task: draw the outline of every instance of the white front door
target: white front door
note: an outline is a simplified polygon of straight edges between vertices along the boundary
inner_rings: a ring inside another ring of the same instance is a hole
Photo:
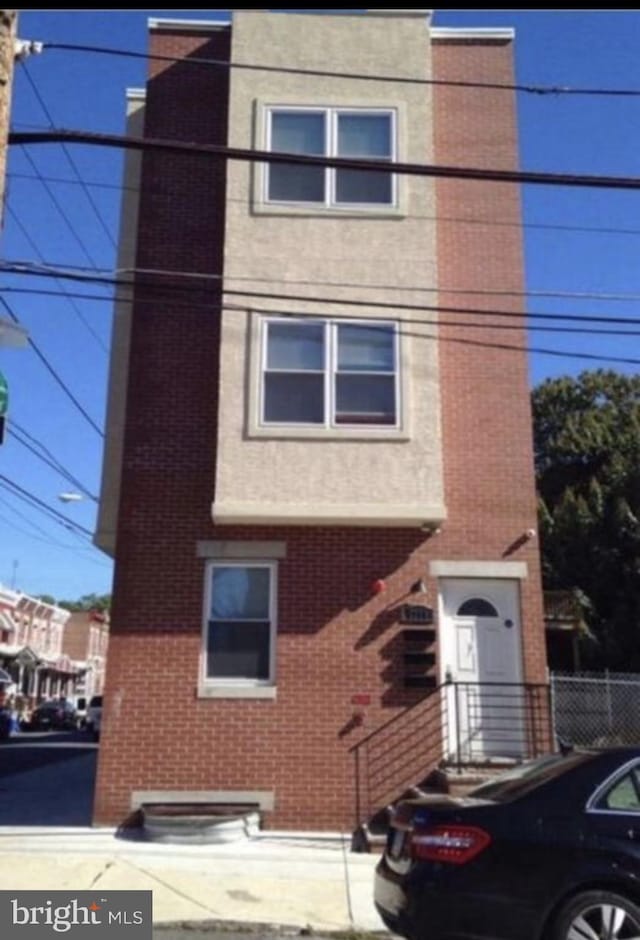
[[[511,580],[450,578],[440,581],[440,656],[443,682],[448,675],[454,683],[448,693],[448,753],[460,753],[465,760],[494,756],[521,756],[524,750],[524,725],[526,705],[522,683],[519,582]]]

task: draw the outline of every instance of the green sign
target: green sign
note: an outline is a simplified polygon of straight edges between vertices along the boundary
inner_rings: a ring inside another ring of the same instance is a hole
[[[6,415],[8,407],[8,399],[9,395],[8,390],[8,384],[3,374],[0,371],[0,416]]]

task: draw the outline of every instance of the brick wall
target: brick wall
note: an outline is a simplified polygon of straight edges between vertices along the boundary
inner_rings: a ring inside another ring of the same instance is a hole
[[[213,527],[210,514],[214,480],[219,294],[213,281],[179,301],[142,288],[134,310],[128,412],[104,718],[95,809],[96,823],[119,823],[128,812],[131,789],[244,789],[276,791],[276,809],[266,824],[279,827],[351,829],[354,822],[353,743],[421,694],[401,687],[398,648],[397,608],[416,579],[427,576],[429,559],[526,559],[533,573],[523,591],[527,678],[542,679],[543,655],[536,542],[508,551],[524,530],[535,525],[527,383],[524,355],[449,343],[471,331],[443,330],[441,347],[447,519],[441,535],[429,537],[415,530],[318,527]],[[279,564],[277,700],[198,700],[196,690],[201,631],[204,561],[196,559],[196,541],[210,539],[285,539],[288,556]],[[138,266],[221,273],[224,165],[205,158],[145,155]],[[147,135],[225,143],[226,78],[212,68],[157,63],[148,91]],[[512,165],[516,134],[509,94],[478,102],[475,92],[436,89],[436,160],[445,163]],[[441,284],[452,287],[523,286],[519,229],[442,222],[438,229]],[[476,213],[518,220],[518,190],[491,184],[438,183],[438,216]],[[436,77],[452,73],[497,79],[509,72],[509,47],[437,45]],[[227,58],[226,34],[199,36],[161,33],[152,36],[152,49],[165,53]],[[371,693],[363,724],[353,723],[353,694]],[[494,326],[482,339],[522,344],[524,338]],[[465,306],[496,308],[485,296],[464,297]],[[387,590],[373,597],[370,583],[384,578]],[[458,295],[442,294],[441,303],[462,303]],[[436,584],[428,580],[429,600],[435,607]],[[516,298],[503,305],[518,310]]]
[[[481,312],[440,313],[441,321],[448,324],[457,320],[474,326],[441,327],[440,356],[446,501],[451,521],[443,531],[440,557],[525,560],[531,576],[522,584],[522,604],[525,680],[546,682],[546,659],[537,537],[512,550],[527,529],[537,529],[529,387],[526,355],[502,346],[525,348],[528,338],[521,318],[496,318],[495,311],[524,312],[524,303],[517,293],[524,289],[520,189],[512,184],[441,179],[437,180],[439,303],[444,307],[475,309]],[[515,95],[506,91],[438,86],[434,95],[435,161],[441,165],[518,170]],[[512,43],[435,42],[434,47],[434,76],[442,80],[513,84]],[[513,290],[514,296],[485,295],[485,290]],[[446,293],[446,288],[476,290],[480,293]]]

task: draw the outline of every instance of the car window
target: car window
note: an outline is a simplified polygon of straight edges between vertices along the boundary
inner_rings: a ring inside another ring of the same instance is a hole
[[[629,812],[640,813],[640,780],[639,769],[635,767],[612,785],[598,801],[597,808]]]
[[[518,797],[590,760],[594,757],[593,753],[580,751],[564,755],[558,754],[549,755],[532,761],[527,761],[515,768],[502,774],[493,780],[470,791],[469,796],[499,802],[507,802]]]

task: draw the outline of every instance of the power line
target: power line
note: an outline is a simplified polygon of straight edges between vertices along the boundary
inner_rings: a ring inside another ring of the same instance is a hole
[[[86,258],[92,265],[96,265],[94,258],[75,229],[66,211],[60,203],[55,194],[41,175],[39,169],[27,149],[23,146],[23,153],[33,170],[66,226],[68,230]]]
[[[318,287],[331,287],[364,290],[381,290],[402,293],[437,293],[495,297],[552,298],[637,303],[640,299],[640,294],[583,291],[523,290],[492,288],[459,288],[447,286],[433,286],[379,283],[375,282],[364,284],[360,282],[317,280],[224,274],[178,270],[166,270],[138,267],[113,269],[89,267],[66,263],[58,266],[41,259],[41,266],[35,265],[31,261],[22,259],[5,259],[0,264],[0,269],[17,273],[58,276],[61,271],[71,274],[85,274],[90,281],[92,275],[115,278],[122,275],[135,275],[156,276],[163,279],[170,278],[221,282],[225,281]],[[341,255],[341,260],[350,260]]]
[[[416,78],[393,75],[377,75],[326,70],[234,62],[220,59],[195,57],[177,57],[164,54],[139,52],[111,47],[95,46],[67,43],[52,43],[44,41],[43,46],[47,49],[108,55],[149,60],[175,62],[191,65],[204,65],[209,67],[322,77],[414,85],[456,87],[483,90],[500,90],[533,94],[538,96],[559,95],[632,97],[640,96],[640,89],[591,88],[564,86],[550,86],[515,83],[480,82],[460,80]]]
[[[282,164],[323,167],[423,177],[450,178],[474,181],[629,190],[640,190],[640,178],[490,169],[384,161],[380,160],[322,156],[315,156],[229,147],[213,144],[199,144],[171,139],[147,138],[74,130],[57,129],[50,131],[9,132],[8,139],[10,145],[25,145],[58,143],[63,141],[116,148],[200,155],[257,163]]]
[[[107,353],[107,348],[96,331],[83,314],[80,309],[74,298],[68,294],[60,278],[56,278],[57,283],[60,285],[61,293],[66,299],[80,321],[103,351]],[[23,236],[39,258],[44,264],[44,258],[37,244],[31,236],[18,215],[13,210],[11,205],[8,201],[6,204],[6,211],[16,225],[20,230]]]
[[[104,439],[104,434],[97,424],[91,417],[78,400],[42,352],[31,337],[28,337],[28,343],[47,370],[77,409],[96,432]],[[7,302],[4,297],[0,296],[0,302],[11,318],[15,323],[19,323],[18,318]]]
[[[98,499],[60,463],[51,454],[39,441],[38,444],[46,453],[41,453],[31,442],[22,438],[26,433],[13,423],[13,427],[9,425],[9,434],[19,443],[31,452],[39,459],[50,467],[80,491],[88,498],[97,503]],[[30,436],[31,440],[35,440]]]
[[[640,324],[640,318],[617,317],[516,310],[498,310],[465,306],[437,304],[416,304],[397,301],[384,301],[312,295],[302,295],[223,288],[224,295],[297,302],[384,309],[392,311],[401,310],[444,313],[456,313],[504,318],[531,319],[612,324],[627,326]],[[47,270],[16,268],[0,263],[0,270],[12,274],[39,277],[59,277],[82,283],[99,283],[119,287],[187,296],[191,294],[202,295],[202,288],[187,284],[166,283],[166,278],[171,278],[175,272],[157,272],[159,278],[157,283],[137,280],[133,281],[99,275],[77,273],[60,270]],[[175,306],[211,309],[211,302],[175,300],[171,295],[168,299]],[[139,303],[152,302],[136,296],[130,298],[118,297],[111,298],[81,294],[84,298],[122,301]],[[42,293],[34,289],[5,288],[7,292]],[[433,322],[400,318],[401,322],[418,323]],[[440,293],[447,293],[447,288],[441,288]],[[212,275],[217,280],[222,278],[218,275]]]
[[[27,502],[38,507],[66,528],[83,534],[91,538],[93,533],[63,514],[49,506],[43,501],[4,475],[0,473],[0,485],[4,485],[10,492]]]
[[[462,223],[470,225],[477,225],[549,231],[575,232],[587,234],[607,234],[636,236],[640,235],[640,229],[574,225],[558,223],[542,223],[522,222],[494,219],[433,215],[426,215],[412,212],[411,218],[416,219],[449,223]],[[84,182],[87,186],[136,193],[141,193],[141,188],[135,186],[93,180]],[[70,185],[78,185],[78,181],[64,177],[41,177],[51,183]],[[36,180],[39,178],[28,173],[10,172],[6,175],[13,179]],[[250,205],[252,200],[235,197],[227,197],[227,202],[246,205]],[[150,186],[145,192],[156,193],[161,191]],[[299,205],[294,203],[279,202],[278,205],[291,206]],[[339,207],[333,207],[331,212],[340,212]]]
[[[63,143],[61,148],[79,183],[95,215],[111,245],[115,248],[116,244],[111,232],[91,193],[83,179],[73,158],[69,151],[68,147]],[[23,73],[26,77],[34,95],[47,119],[51,128],[56,128],[51,114],[27,66],[27,62],[24,58],[21,62],[23,69]]]
[[[0,497],[0,503],[4,505],[20,518],[42,535],[44,538],[38,536],[18,526],[13,522],[4,516],[0,517],[6,523],[27,537],[76,553],[77,550],[75,546],[66,545],[49,537],[50,533],[36,523],[26,515],[22,513],[6,499]],[[13,492],[7,487],[3,486],[6,492]]]
[[[471,340],[400,330],[400,335],[441,342],[449,342],[478,347],[503,349],[521,353],[547,355],[581,360],[611,362],[625,364],[640,365],[640,359],[597,354],[581,353],[565,350],[553,350],[545,348],[515,346],[507,344],[497,344],[479,340]],[[201,303],[183,303],[171,301],[173,307],[202,307],[214,311],[230,311],[253,312],[263,315],[280,316],[295,319],[319,319],[327,316],[319,313],[308,313],[297,310],[285,310],[277,308],[260,308],[214,302],[205,304]],[[413,324],[442,327],[460,327],[465,325],[455,321],[430,321],[393,317],[394,321],[403,324]],[[57,292],[33,289],[4,288],[5,292],[49,295]],[[518,316],[525,322],[527,314],[504,313],[499,311],[477,310],[476,313],[491,316]],[[158,305],[158,300],[121,298],[114,298],[129,303]],[[354,318],[347,315],[331,314],[328,319],[352,322]],[[81,295],[80,297],[102,300],[110,300],[100,295]],[[640,320],[620,319],[619,322],[640,324]],[[501,325],[493,323],[489,328],[497,330],[502,329]],[[627,334],[612,330],[609,335],[614,336]],[[606,318],[588,318],[605,322],[611,322]],[[575,317],[561,316],[560,319],[575,319]],[[522,330],[527,325],[523,321]],[[542,317],[547,315],[535,314]]]

